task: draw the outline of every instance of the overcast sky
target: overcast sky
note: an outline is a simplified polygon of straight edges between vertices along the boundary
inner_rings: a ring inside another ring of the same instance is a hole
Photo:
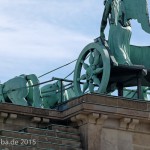
[[[53,69],[69,62],[77,58],[82,50],[88,43],[93,42],[93,39],[99,36],[100,23],[104,7],[103,4],[103,0],[0,0],[0,60],[1,58],[0,67],[0,79],[2,83],[12,78],[21,74],[35,74],[39,76]],[[142,30],[140,25],[136,21],[132,21],[133,33],[132,37],[131,44],[142,45],[150,45],[150,41],[148,40],[150,36]],[[75,64],[58,71],[45,77],[40,79],[40,81],[48,80],[53,76],[61,77],[63,78],[73,70]]]

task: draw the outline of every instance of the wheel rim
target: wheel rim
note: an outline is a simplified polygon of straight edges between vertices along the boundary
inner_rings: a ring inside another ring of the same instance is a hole
[[[87,93],[105,93],[109,81],[110,71],[110,60],[109,55],[105,47],[97,43],[91,43],[84,48],[80,54],[75,67],[74,78],[74,89],[77,96]]]

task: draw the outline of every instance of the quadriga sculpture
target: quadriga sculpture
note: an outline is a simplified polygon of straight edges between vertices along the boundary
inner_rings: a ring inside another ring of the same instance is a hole
[[[71,99],[69,98],[75,97],[74,91],[73,91],[72,87],[67,89],[66,90],[62,81],[62,84],[60,80],[59,80],[53,83],[49,84],[46,85],[41,88],[39,86],[40,84],[38,79],[36,75],[32,74],[28,75],[23,75],[17,76],[9,80],[3,84],[0,84],[0,102],[5,102],[12,103],[18,105],[26,106],[30,106],[42,108],[52,108],[58,104],[65,101]]]
[[[60,102],[61,98],[61,93],[60,88],[61,84],[60,86],[61,83],[58,81],[56,82],[55,83],[46,85],[41,88],[41,92],[43,101],[43,107],[46,108],[50,108],[54,106]]]
[[[127,87],[132,87],[137,86],[138,98],[142,98],[142,87],[150,87],[150,60],[149,62],[150,54],[150,46],[134,46],[130,45],[131,31],[131,27],[130,20],[135,19],[140,23],[142,28],[145,32],[150,33],[150,26],[148,8],[148,0],[104,0],[105,8],[104,10],[100,28],[100,37],[95,39],[93,42],[84,47],[79,56],[75,67],[74,76],[74,88],[76,96],[82,95],[86,93],[90,93],[109,94],[118,88],[118,95],[123,97],[123,89]],[[109,31],[108,40],[105,39],[105,29],[108,24],[109,19]]]
[[[3,102],[10,102],[14,104],[26,106],[41,107],[42,103],[42,98],[41,100],[39,85],[38,86],[39,81],[35,74],[31,74],[29,75],[23,75],[17,76],[9,80],[3,84],[1,84],[0,89],[0,101]]]
[[[48,84],[46,85],[41,88],[42,102],[44,103],[42,104],[44,108],[52,108],[57,105],[61,103],[62,102],[64,102],[74,97],[75,97],[75,95],[74,91],[72,87],[65,89],[65,86],[62,81],[59,80],[54,83],[50,84]]]

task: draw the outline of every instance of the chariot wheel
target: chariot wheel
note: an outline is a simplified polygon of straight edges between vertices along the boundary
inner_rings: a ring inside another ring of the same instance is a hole
[[[75,94],[78,96],[88,93],[106,93],[106,91],[110,76],[110,58],[107,49],[100,43],[91,43],[84,48],[80,54],[78,59],[76,63],[74,74],[74,86]]]

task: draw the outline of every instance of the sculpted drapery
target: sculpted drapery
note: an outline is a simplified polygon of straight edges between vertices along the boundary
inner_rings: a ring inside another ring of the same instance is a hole
[[[112,54],[113,54],[118,63],[121,64],[131,65],[132,64],[129,57],[130,53],[130,44],[131,32],[131,28],[129,20],[127,20],[126,15],[124,4],[125,3],[121,0],[107,0],[105,3],[105,9],[103,15],[101,26],[101,36],[103,39],[105,38],[104,31],[106,27],[107,23],[108,18],[109,19],[110,27],[109,31],[108,44]]]

